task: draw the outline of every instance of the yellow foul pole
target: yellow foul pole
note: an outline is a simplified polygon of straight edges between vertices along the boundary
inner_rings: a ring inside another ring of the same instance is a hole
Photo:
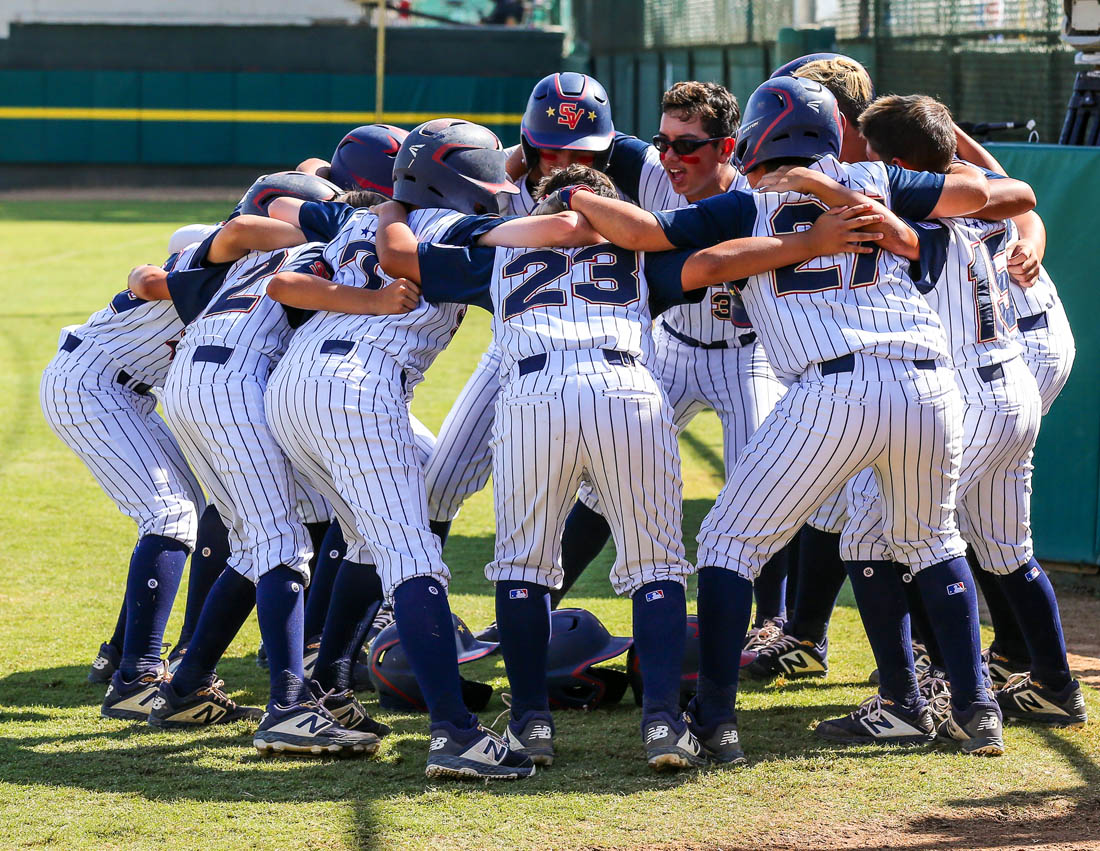
[[[383,122],[385,74],[385,38],[387,7],[386,0],[378,0],[378,8],[376,26],[376,90],[375,97],[376,101],[375,120],[379,123]]]

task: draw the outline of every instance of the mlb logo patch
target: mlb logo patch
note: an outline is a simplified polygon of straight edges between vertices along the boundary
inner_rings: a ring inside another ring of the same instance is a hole
[[[1040,576],[1041,571],[1040,567],[1037,565],[1031,568],[1025,575],[1025,579],[1030,582],[1034,580]]]
[[[662,599],[665,597],[663,590],[655,590],[647,593],[645,598],[647,602],[651,602]]]
[[[958,582],[947,586],[946,590],[948,595],[955,595],[965,593],[966,587],[964,582]]]
[[[509,599],[528,599],[528,590],[524,588],[520,588],[518,589],[511,589],[509,593]]]

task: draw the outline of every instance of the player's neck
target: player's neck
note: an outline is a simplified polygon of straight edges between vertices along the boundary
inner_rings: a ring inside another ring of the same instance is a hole
[[[697,191],[684,196],[689,203],[694,203],[702,199],[722,194],[728,191],[734,180],[735,174],[733,167],[727,164],[721,164],[716,170],[711,180]]]

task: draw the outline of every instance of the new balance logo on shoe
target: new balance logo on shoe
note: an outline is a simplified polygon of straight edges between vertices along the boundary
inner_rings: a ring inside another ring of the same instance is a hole
[[[101,670],[105,668],[109,665],[109,660],[102,656],[97,656],[92,663],[92,667],[98,670]]]
[[[434,751],[443,749],[447,743],[447,739],[444,737],[437,737],[431,739],[429,746],[429,751]]]
[[[724,732],[717,746],[723,746],[735,744],[739,743],[739,738],[738,731],[730,729]]]
[[[549,725],[540,724],[532,727],[528,735],[530,738],[547,739],[552,739],[552,732]]]
[[[502,761],[508,752],[508,746],[502,741],[498,741],[490,737],[486,737],[483,752],[487,756],[497,762]]]
[[[158,710],[164,707],[168,703],[162,696],[158,695],[154,697],[150,707],[154,710]]]
[[[310,734],[315,734],[320,731],[332,726],[332,722],[317,713],[309,713],[302,718],[295,726],[300,729],[307,727]]]
[[[206,724],[213,724],[225,714],[225,710],[213,704],[207,704],[200,709],[193,713],[192,718],[195,722]]]
[[[648,729],[646,736],[646,742],[647,744],[658,739],[663,738],[668,736],[670,731],[668,725],[658,725]]]
[[[976,728],[977,732],[997,730],[1000,726],[1000,721],[995,715],[991,714],[982,718],[979,722]]]
[[[788,673],[794,673],[796,669],[808,669],[813,661],[801,652],[796,652],[782,659],[782,663],[786,668]]]

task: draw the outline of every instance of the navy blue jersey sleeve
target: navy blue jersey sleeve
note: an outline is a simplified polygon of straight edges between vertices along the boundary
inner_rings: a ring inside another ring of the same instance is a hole
[[[331,280],[333,271],[324,258],[324,244],[317,243],[304,249],[296,255],[286,271],[309,274]],[[290,327],[296,329],[311,317],[316,311],[292,307],[283,305]]]
[[[912,171],[894,165],[887,165],[886,169],[892,196],[891,209],[901,217],[914,220],[922,220],[928,218],[938,202],[942,193],[946,175],[937,173]]]
[[[941,276],[947,261],[950,238],[950,232],[946,226],[938,222],[915,222],[908,222],[917,235],[919,243],[919,260],[910,261],[909,268],[910,276],[921,293],[926,293],[932,290]]]
[[[668,240],[678,248],[699,248],[708,247],[727,240],[751,236],[756,218],[756,203],[751,193],[737,190],[720,194],[679,209],[654,213]]]
[[[307,202],[299,208],[299,226],[309,242],[330,242],[354,213],[356,208],[341,202],[327,201],[323,202]]]
[[[478,238],[504,223],[520,217],[514,216],[504,217],[492,214],[465,216],[452,224],[436,241],[442,244],[458,246],[472,245],[476,243]]]
[[[485,246],[456,246],[422,243],[418,247],[422,297],[429,303],[449,302],[476,305],[492,312],[493,308],[490,289],[497,248]]]
[[[196,265],[185,269],[174,269],[168,273],[166,283],[174,305],[182,322],[186,325],[194,321],[202,312],[221,287],[233,262],[215,264],[208,261],[207,256],[213,241],[220,231],[220,227],[209,235],[194,252],[191,259]]]
[[[170,255],[161,268],[166,272],[171,272],[174,268],[179,259],[180,253],[177,252]]]
[[[642,171],[650,144],[635,137],[617,132],[614,138],[612,152],[605,172],[622,192],[637,203],[640,189],[640,182]]]
[[[645,254],[644,269],[649,295],[649,304],[651,316],[656,317],[670,308],[679,304],[701,302],[708,290],[704,287],[685,292],[682,283],[682,268],[693,251],[683,251],[654,252]]]

